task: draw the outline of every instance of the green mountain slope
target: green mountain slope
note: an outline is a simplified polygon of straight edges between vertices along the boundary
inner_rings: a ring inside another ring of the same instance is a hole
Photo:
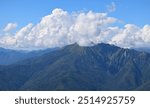
[[[138,52],[134,50],[124,49],[114,46],[106,44],[99,44],[94,46],[88,47],[82,47],[77,44],[73,44],[65,47],[59,50],[51,52],[36,58],[32,59],[24,60],[18,64],[14,64],[9,66],[0,68],[0,75],[5,78],[0,80],[0,90],[138,90],[137,88],[142,87],[140,90],[150,90],[143,85],[150,81],[150,54],[142,52]]]

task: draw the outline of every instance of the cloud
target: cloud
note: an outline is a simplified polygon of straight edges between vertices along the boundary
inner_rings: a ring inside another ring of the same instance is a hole
[[[145,26],[141,28],[135,25],[131,24],[127,24],[122,28],[115,26],[111,25],[119,21],[118,19],[113,17],[109,17],[107,13],[96,13],[92,11],[86,12],[78,12],[68,13],[68,12],[58,8],[56,8],[48,15],[43,17],[40,22],[35,25],[31,23],[30,23],[16,32],[15,34],[4,34],[4,35],[0,37],[0,45],[1,47],[12,48],[21,48],[25,49],[27,48],[31,49],[60,47],[77,42],[79,45],[84,46],[88,46],[94,43],[96,44],[99,43],[107,43],[116,45],[124,48],[129,47],[127,48],[133,47],[133,48],[137,47],[150,46],[150,27],[149,25],[145,25]]]
[[[109,5],[107,5],[107,11],[110,12],[114,12],[116,10],[116,6],[114,2],[113,2]]]
[[[109,43],[125,48],[132,48],[145,47],[149,46],[150,48],[150,26],[148,25],[146,25],[142,28],[139,27],[135,25],[131,24],[126,24],[123,29],[118,29],[118,32],[115,34],[114,35]]]
[[[55,47],[59,47],[74,43],[76,42],[83,46],[88,45],[92,42],[91,41],[99,42],[101,31],[108,25],[113,23],[117,21],[117,19],[112,17],[108,17],[107,14],[108,13],[97,13],[90,11],[86,13],[83,12],[79,13],[74,13],[76,12],[69,14],[68,12],[61,9],[54,9],[51,14],[44,17],[43,17],[39,23],[33,26],[33,24],[29,24],[18,31],[17,31],[13,37],[16,41],[13,46],[16,47],[27,48],[25,47],[34,48],[40,48]],[[9,44],[7,43],[9,42],[5,43],[7,41],[3,41],[3,42],[4,43],[0,42],[0,45],[5,44]]]
[[[17,24],[15,23],[8,23],[4,29],[3,30],[3,31],[8,32],[16,28],[17,26]]]

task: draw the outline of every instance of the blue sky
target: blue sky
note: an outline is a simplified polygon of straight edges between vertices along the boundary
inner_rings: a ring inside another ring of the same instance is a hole
[[[35,24],[40,21],[42,17],[47,15],[50,14],[53,9],[57,8],[61,8],[69,12],[84,10],[88,10],[87,11],[91,10],[97,12],[105,12],[106,10],[107,5],[111,4],[113,1],[116,5],[116,11],[109,14],[111,15],[108,15],[119,19],[124,21],[126,23],[131,23],[135,24],[139,26],[142,26],[146,24],[150,24],[150,0],[0,0],[0,28],[4,27],[7,23],[12,22],[17,23],[19,28],[20,27],[24,26],[27,24],[31,22],[31,23]]]

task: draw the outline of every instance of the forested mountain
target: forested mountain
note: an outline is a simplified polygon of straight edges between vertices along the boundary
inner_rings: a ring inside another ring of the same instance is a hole
[[[44,54],[40,56],[24,60],[14,64],[6,66],[0,66],[0,90],[150,90],[150,55],[149,53],[134,51],[136,50],[126,49],[120,48],[115,46],[101,43],[97,45],[87,47],[83,47],[76,44],[69,45],[58,50]]]

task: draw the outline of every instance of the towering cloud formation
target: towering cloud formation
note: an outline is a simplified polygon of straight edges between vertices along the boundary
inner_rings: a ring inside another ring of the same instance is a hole
[[[125,25],[124,28],[110,26],[118,21],[116,18],[110,17],[105,13],[97,13],[90,11],[86,13],[83,12],[79,13],[75,13],[69,14],[68,12],[61,9],[54,9],[50,15],[43,17],[39,23],[35,25],[31,24],[31,23],[27,25],[15,33],[15,35],[5,35],[0,38],[0,46],[4,47],[25,48],[44,48],[59,47],[63,46],[77,42],[80,45],[84,46],[91,45],[91,43],[95,43],[95,44],[103,42],[106,43],[114,44],[121,47],[137,47],[141,46],[146,45],[150,46],[150,26],[146,25],[142,28],[137,27],[136,25],[130,24]]]

